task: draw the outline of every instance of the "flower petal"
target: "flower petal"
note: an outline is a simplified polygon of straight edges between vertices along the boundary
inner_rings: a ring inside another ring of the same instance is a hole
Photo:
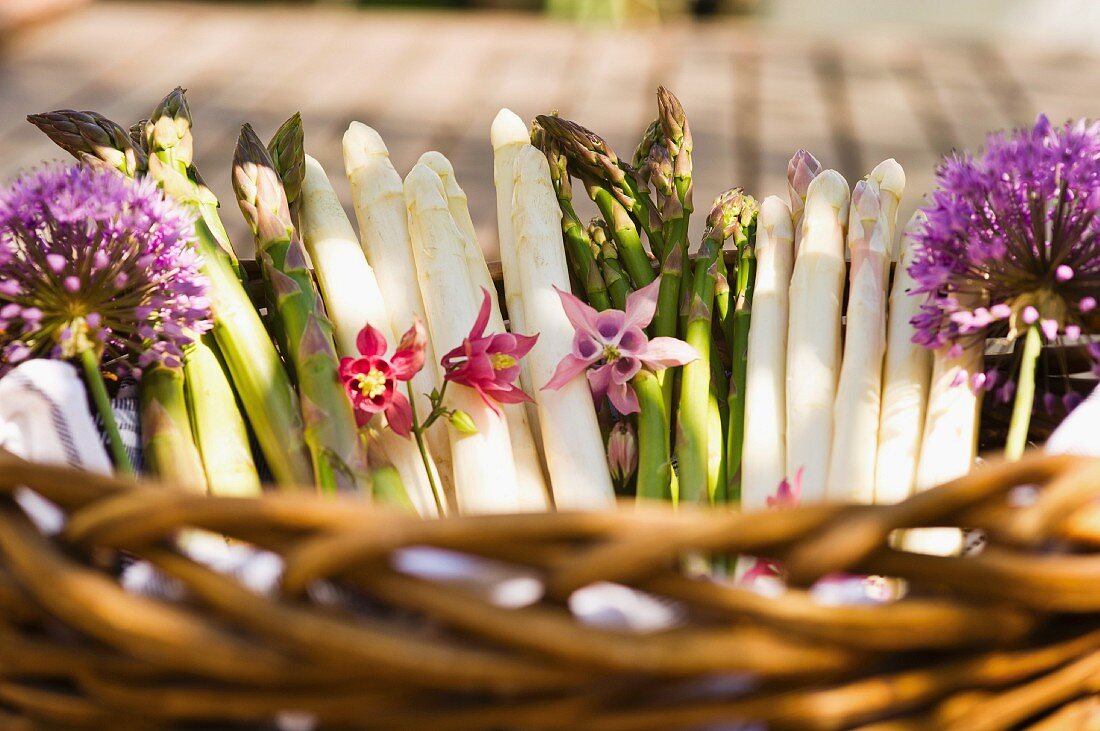
[[[610,364],[605,364],[598,368],[590,370],[586,373],[594,398],[598,401],[603,399],[606,395],[610,384],[611,376],[611,368]]]
[[[635,357],[624,357],[614,362],[611,374],[611,379],[614,384],[624,384],[630,381],[637,373],[641,369],[642,365],[639,359]]]
[[[470,339],[476,339],[482,337],[485,329],[488,323],[492,300],[488,291],[485,287],[481,287],[483,298],[477,317],[469,335]]]
[[[563,306],[566,315],[576,331],[589,333],[592,337],[597,337],[596,323],[597,311],[572,294],[555,287]]]
[[[637,413],[640,409],[637,396],[629,384],[624,383],[618,384],[613,382],[608,390],[608,396],[613,406],[623,415]]]
[[[655,370],[682,365],[699,359],[700,355],[691,345],[679,339],[668,337],[658,337],[650,340],[644,353],[638,356],[643,363],[648,367]]]
[[[625,306],[625,311],[627,326],[633,326],[644,328],[648,326],[655,313],[661,279],[657,278],[650,284],[628,295]]]
[[[510,353],[515,359],[519,360],[526,356],[534,346],[539,338],[539,334],[531,335],[518,335],[514,335],[516,342],[514,350]]]
[[[564,357],[559,363],[551,379],[543,386],[541,390],[558,390],[570,382],[587,368],[592,361],[580,359],[571,354]]]
[[[419,318],[414,318],[413,324],[400,340],[395,355],[390,360],[394,375],[399,380],[408,381],[424,367],[425,349],[427,341],[427,331]]]
[[[388,424],[392,431],[402,437],[409,437],[412,426],[412,417],[411,406],[406,396],[399,392],[394,392],[390,404],[384,411]]]
[[[610,309],[599,313],[596,320],[596,327],[598,339],[604,344],[617,345],[624,331],[627,327],[627,317],[622,311]]]
[[[359,351],[363,356],[370,357],[379,357],[385,354],[387,347],[387,343],[383,334],[377,329],[368,324],[360,330],[356,340],[356,344]]]

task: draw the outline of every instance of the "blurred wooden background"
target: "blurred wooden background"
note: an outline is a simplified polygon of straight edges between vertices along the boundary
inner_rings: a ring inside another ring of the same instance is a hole
[[[480,236],[496,238],[489,124],[500,106],[508,106],[525,118],[554,109],[602,133],[622,156],[629,157],[641,132],[654,115],[656,85],[665,83],[680,96],[690,116],[696,144],[696,208],[703,211],[721,189],[740,184],[756,195],[785,194],[785,163],[795,149],[806,147],[853,182],[880,160],[892,155],[905,166],[910,181],[902,216],[912,211],[930,188],[936,160],[953,148],[979,145],[986,130],[1031,122],[1040,110],[1057,120],[1095,113],[1100,80],[1100,56],[1086,48],[991,35],[987,37],[853,23],[824,32],[789,19],[725,16],[704,23],[685,20],[615,29],[520,13],[368,10],[332,4],[296,5],[103,1],[5,36],[0,52],[0,180],[60,152],[24,120],[25,114],[63,107],[98,110],[126,125],[140,118],[174,85],[187,86],[195,115],[196,161],[222,199],[226,220],[240,249],[250,249],[229,187],[229,162],[240,123],[250,120],[264,136],[293,111],[303,112],[309,151],[325,164],[345,199],[339,140],[350,119],[365,121],[383,133],[399,171],[405,172],[423,151],[436,148],[451,158],[470,197]]]

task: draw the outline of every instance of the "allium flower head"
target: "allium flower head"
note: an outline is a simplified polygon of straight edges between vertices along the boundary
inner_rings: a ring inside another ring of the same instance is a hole
[[[154,363],[179,366],[185,344],[210,327],[205,278],[199,272],[199,261],[191,245],[195,233],[191,215],[163,195],[152,180],[134,181],[104,168],[54,165],[25,174],[0,193],[0,374],[29,357],[70,358],[92,348],[105,368],[119,374],[135,372]]]
[[[1100,271],[1100,122],[1079,121],[1056,128],[1042,115],[1032,129],[990,135],[982,155],[958,154],[946,160],[937,172],[938,188],[923,211],[926,223],[914,233],[916,248],[910,271],[917,285],[914,293],[928,296],[921,313],[912,321],[917,331],[913,340],[932,349],[950,345],[958,352],[972,339],[1014,337],[1036,324],[1047,341],[1079,339],[1083,329],[1095,329]],[[989,388],[999,381],[1004,389],[1011,382],[992,374],[974,374],[974,385]]]

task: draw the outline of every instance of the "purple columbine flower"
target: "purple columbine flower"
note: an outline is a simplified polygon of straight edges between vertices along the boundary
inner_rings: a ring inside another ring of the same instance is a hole
[[[648,338],[643,329],[649,325],[655,313],[660,279],[626,297],[625,311],[611,309],[599,312],[570,293],[557,290],[565,312],[575,331],[572,350],[559,364],[552,378],[543,388],[553,390],[561,388],[586,369],[593,395],[600,400],[606,395],[621,414],[639,412],[637,396],[628,384],[643,367],[654,371],[681,365],[698,359],[698,352],[684,341],[669,337]]]
[[[199,261],[190,244],[194,237],[193,216],[163,195],[152,180],[131,180],[112,171],[95,167],[50,165],[25,174],[0,193],[0,375],[27,358],[72,358],[91,349],[105,368],[117,374],[140,373],[140,369],[156,363],[180,366],[184,346],[210,327],[206,280],[199,272]]]
[[[927,221],[915,234],[916,251],[910,271],[917,284],[913,294],[927,296],[920,315],[914,318],[915,342],[936,349],[947,346],[959,352],[972,340],[993,337],[1015,338],[1034,326],[1046,341],[1077,341],[1083,333],[1098,330],[1097,294],[1100,287],[1100,123],[1082,120],[1055,127],[1042,115],[1033,128],[990,135],[982,155],[960,154],[946,159],[937,172],[938,188],[923,211]],[[1007,373],[990,372],[971,374],[971,386],[995,391],[1000,399],[1008,402],[1014,392],[1014,367]],[[1089,352],[1095,360],[1100,352],[1094,347]]]

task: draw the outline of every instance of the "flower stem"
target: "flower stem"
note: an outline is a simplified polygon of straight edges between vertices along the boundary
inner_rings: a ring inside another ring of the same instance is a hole
[[[1021,366],[1005,451],[1005,458],[1011,461],[1019,460],[1025,450],[1029,426],[1034,403],[1036,363],[1042,347],[1042,338],[1038,326],[1033,325],[1028,328],[1025,338]]]
[[[99,362],[92,349],[86,349],[81,353],[80,358],[86,381],[96,407],[100,413],[107,434],[110,447],[115,464],[120,472],[131,475],[135,473],[133,465],[125,448],[114,414],[111,402],[99,366]]]
[[[442,517],[446,514],[445,503],[441,490],[434,476],[432,463],[427,451],[424,438],[424,431],[430,423],[420,426],[416,408],[416,401],[411,382],[406,384],[413,420],[412,430],[426,473],[439,516]],[[433,409],[433,417],[438,409]],[[429,422],[434,420],[430,417]]]

